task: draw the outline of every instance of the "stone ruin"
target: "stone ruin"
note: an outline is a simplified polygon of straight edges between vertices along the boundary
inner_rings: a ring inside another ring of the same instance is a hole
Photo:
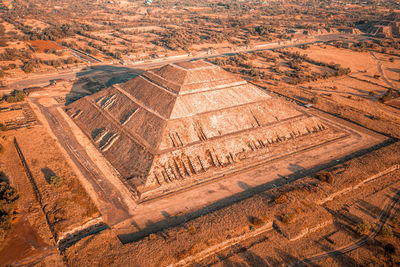
[[[385,17],[378,22],[374,23],[367,31],[369,34],[374,35],[378,37],[389,38],[395,37],[399,38],[400,36],[400,12],[395,12]]]
[[[341,132],[292,104],[271,96],[261,89],[211,63],[200,60],[171,64],[145,72],[141,75],[123,84],[114,85],[107,89],[78,100],[68,106],[67,112],[103,155],[120,173],[123,178],[143,197],[160,195],[240,171],[286,155],[302,151],[337,138]]]

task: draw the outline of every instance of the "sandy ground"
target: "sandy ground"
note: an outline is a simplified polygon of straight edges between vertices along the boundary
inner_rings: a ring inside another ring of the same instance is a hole
[[[311,48],[306,50],[298,48],[292,48],[288,50],[297,51],[302,54],[306,54],[312,59],[329,63],[333,62],[336,64],[340,64],[344,67],[348,67],[354,72],[362,71],[366,69],[372,72],[376,72],[376,62],[372,56],[367,52],[356,52],[348,49],[338,48],[334,47],[330,45],[316,45]],[[357,60],[348,60],[350,59],[354,59],[357,58]]]
[[[36,127],[29,130],[29,135],[20,131],[16,136],[29,166],[39,188],[45,199],[46,209],[49,215],[50,220],[55,230],[60,236],[62,232],[67,231],[88,221],[100,215],[96,208],[80,184],[77,178],[64,158],[53,139],[48,135],[43,127]],[[59,176],[61,180],[60,185],[54,186],[50,185],[49,179],[53,175]],[[46,151],[37,148],[46,147]]]

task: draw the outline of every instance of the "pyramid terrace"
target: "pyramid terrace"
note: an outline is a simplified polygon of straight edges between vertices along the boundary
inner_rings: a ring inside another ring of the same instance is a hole
[[[151,198],[207,181],[256,166],[266,162],[348,137],[349,133],[276,97],[272,97],[259,88],[225,71],[221,68],[204,61],[194,61],[167,65],[157,69],[150,70],[124,84],[116,85],[90,96],[85,97],[68,106],[68,113],[104,156],[112,164],[131,187],[138,192],[141,198]]]

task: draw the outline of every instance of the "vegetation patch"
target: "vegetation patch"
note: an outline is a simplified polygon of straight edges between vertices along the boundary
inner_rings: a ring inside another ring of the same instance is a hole
[[[274,202],[278,204],[283,204],[287,202],[288,202],[288,200],[287,195],[283,194],[281,195],[280,195],[274,199]]]
[[[16,189],[7,183],[3,181],[4,182],[0,182],[0,245],[4,240],[8,234],[11,229],[11,224],[17,213],[17,208],[16,201],[18,200],[19,196]]]
[[[53,186],[58,186],[62,183],[63,179],[58,176],[54,175],[49,178],[49,183]]]
[[[360,235],[365,235],[369,233],[371,228],[371,226],[369,222],[364,220],[356,224],[355,229],[356,233]]]
[[[380,232],[380,234],[384,237],[391,237],[393,236],[393,232],[391,226],[385,224],[382,228]]]
[[[25,93],[22,91],[15,90],[9,95],[4,97],[5,101],[9,103],[14,103],[23,101],[25,98]],[[3,128],[2,129],[3,131]]]
[[[322,172],[321,172],[315,175],[315,178],[321,181],[326,182],[330,184],[332,184],[334,181],[333,175],[330,172],[324,171]]]

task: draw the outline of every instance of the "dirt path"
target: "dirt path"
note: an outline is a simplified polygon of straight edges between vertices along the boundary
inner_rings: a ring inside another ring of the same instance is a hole
[[[388,203],[386,204],[379,217],[375,225],[371,231],[368,235],[342,248],[330,251],[301,260],[290,266],[302,266],[306,265],[307,266],[312,263],[320,261],[330,257],[339,256],[345,254],[361,247],[365,245],[369,241],[377,236],[386,222],[390,215],[390,213],[393,208],[398,202],[400,199],[400,190],[398,190],[394,196],[390,198]]]
[[[399,90],[399,88],[390,82],[388,78],[387,78],[383,68],[382,69],[382,64],[380,59],[371,51],[370,54],[374,57],[377,62],[377,66],[378,70],[386,84],[390,86],[391,88]]]

